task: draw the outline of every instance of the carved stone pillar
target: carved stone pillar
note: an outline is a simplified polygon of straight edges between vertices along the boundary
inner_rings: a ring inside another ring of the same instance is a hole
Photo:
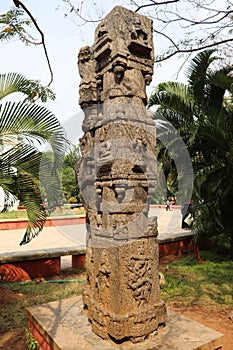
[[[128,340],[135,342],[143,340],[149,335],[157,330],[158,326],[166,322],[166,307],[160,296],[158,265],[157,218],[148,216],[148,200],[155,190],[156,184],[155,133],[155,125],[147,108],[146,85],[150,83],[153,70],[152,20],[117,5],[105,18],[96,29],[94,46],[80,49],[78,65],[81,77],[80,90],[80,103],[85,115],[83,126],[84,135],[80,142],[83,158],[79,173],[79,182],[87,213],[87,252],[86,257],[87,283],[83,295],[83,302],[94,332],[102,338],[121,342]]]

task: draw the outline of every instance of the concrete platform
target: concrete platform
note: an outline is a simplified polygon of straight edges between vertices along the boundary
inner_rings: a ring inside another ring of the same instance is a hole
[[[134,344],[130,343],[122,345],[116,345],[100,338],[91,332],[91,326],[87,318],[83,313],[83,304],[80,296],[27,308],[27,313],[30,327],[34,336],[39,343],[42,350],[138,350],[218,350],[222,349],[223,339],[223,335],[201,324],[168,310],[168,320],[166,326],[159,329],[158,334],[152,336],[142,343]]]

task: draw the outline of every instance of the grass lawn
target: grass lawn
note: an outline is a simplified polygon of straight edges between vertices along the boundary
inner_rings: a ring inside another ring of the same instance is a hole
[[[70,274],[54,277],[51,282],[42,281],[37,283],[0,283],[0,331],[6,331],[15,328],[27,328],[27,322],[25,310],[28,306],[45,303],[70,297],[81,294],[85,281],[85,275],[83,273]],[[56,279],[61,282],[55,283]]]
[[[202,257],[205,262],[204,264],[199,264],[192,257],[188,257],[169,263],[161,264],[160,269],[163,273],[165,277],[166,283],[161,286],[161,296],[168,306],[185,307],[195,306],[207,319],[210,314],[217,321],[223,309],[229,314],[233,309],[233,261],[229,261],[224,258],[210,252],[202,252]],[[50,283],[42,282],[31,284],[9,283],[0,282],[0,334],[6,332],[12,332],[16,329],[21,329],[24,335],[27,324],[25,309],[29,306],[48,302],[75,296],[81,293],[85,284],[85,271],[79,272],[71,271],[72,274],[65,274],[53,278],[73,280],[62,283]],[[228,316],[225,316],[225,325],[221,320],[221,327],[232,335],[233,323],[228,326]],[[227,341],[229,345],[227,349],[232,349],[231,335],[228,335]],[[196,308],[193,313],[196,314]],[[212,310],[216,311],[213,314]]]
[[[65,207],[58,208],[47,217],[50,218],[48,217],[63,216],[80,216],[85,214],[85,210],[84,212],[83,208],[77,208],[71,209],[67,207],[63,206]],[[0,212],[0,220],[17,219],[27,219],[27,215],[26,210],[16,210],[18,211],[14,211]]]
[[[168,302],[172,301],[181,306],[193,305],[204,306],[233,306],[233,261],[226,260],[216,254],[209,252],[202,252],[202,257],[205,263],[204,264],[200,264],[190,256],[167,265],[163,267],[166,283],[165,285],[161,285],[161,294],[164,301]]]
[[[2,220],[7,219],[5,220],[10,219],[20,219],[27,218],[27,215],[25,210],[17,210],[19,211],[14,211],[0,212],[0,219]]]

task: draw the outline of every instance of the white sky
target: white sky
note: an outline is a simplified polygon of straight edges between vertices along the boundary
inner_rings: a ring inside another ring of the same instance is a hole
[[[56,100],[44,104],[48,109],[52,111],[63,125],[72,131],[73,135],[77,135],[77,138],[82,135],[81,127],[82,117],[78,103],[78,86],[80,80],[77,65],[77,55],[80,48],[87,44],[92,45],[94,42],[94,33],[95,27],[93,23],[80,27],[76,25],[69,19],[64,16],[64,5],[62,0],[23,0],[23,2],[28,8],[37,20],[39,25],[45,36],[45,40],[48,53],[54,76],[54,80],[51,86],[52,90],[56,93]],[[42,46],[27,46],[19,41],[14,40],[9,42],[0,42],[1,73],[16,72],[24,74],[28,78],[40,80],[42,84],[47,84],[50,78],[50,74],[43,50]],[[175,80],[175,74],[178,68],[178,62],[174,59],[155,69],[153,80],[148,90],[148,95],[152,92],[154,87],[161,81]],[[103,1],[103,5],[104,14],[108,13],[120,1],[109,0]],[[2,0],[0,3],[0,14],[7,12],[13,4],[13,0]],[[55,9],[60,5],[60,9]]]

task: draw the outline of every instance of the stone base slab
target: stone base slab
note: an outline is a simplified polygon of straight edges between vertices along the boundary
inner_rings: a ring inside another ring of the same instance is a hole
[[[38,341],[42,350],[107,350],[203,350],[222,350],[223,338],[222,334],[199,323],[168,310],[168,320],[166,326],[159,329],[158,333],[152,335],[143,342],[135,344],[124,342],[124,344],[117,344],[104,340],[97,336],[92,332],[90,323],[83,311],[83,305],[82,299],[80,296],[48,303],[27,308],[28,322],[34,336]]]

